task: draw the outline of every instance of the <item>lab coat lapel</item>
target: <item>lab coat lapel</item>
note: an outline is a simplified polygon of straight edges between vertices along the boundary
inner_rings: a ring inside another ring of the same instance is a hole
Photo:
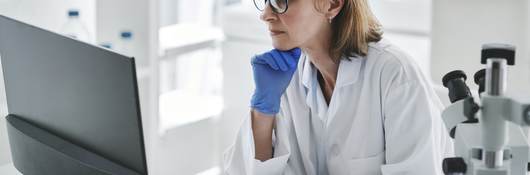
[[[343,99],[343,93],[351,93],[351,85],[355,84],[358,80],[360,76],[360,73],[363,62],[362,57],[356,56],[349,59],[341,59],[337,75],[337,79],[336,83],[328,109],[327,114],[327,121],[326,125],[329,126],[331,122],[334,118],[338,111],[340,106],[348,106],[342,103],[348,103],[348,101],[353,99]]]
[[[312,63],[311,63],[309,58],[306,56],[304,60],[303,66],[302,68],[301,81],[305,88],[305,101],[307,106],[313,110],[315,110],[316,102],[317,102],[316,97],[317,99],[316,92],[316,85],[314,81],[313,80],[314,75],[316,75],[316,72],[313,67]]]
[[[312,81],[313,70],[312,67],[310,60],[307,56],[304,55],[304,60],[303,66],[300,72],[301,72],[301,77],[300,75],[301,81],[302,83],[305,88],[305,97],[306,105],[310,107],[312,107],[316,101],[313,91],[314,87],[314,85]]]
[[[310,60],[307,56],[305,60],[301,78],[302,78],[302,83],[306,89],[306,105],[310,107],[312,113],[316,114],[320,119],[321,121],[326,122],[327,118],[328,108],[318,82],[317,77],[317,71],[310,61]]]
[[[308,104],[312,102],[308,96],[311,84],[309,84],[310,80],[310,71],[312,70],[307,70],[307,66],[311,66],[306,56],[302,53],[301,61],[303,61],[302,66],[298,68],[299,76],[299,81],[305,86],[298,86],[303,89],[294,92],[303,92],[295,96],[291,97],[291,99],[298,98],[306,98],[306,104],[303,103],[299,104],[292,104],[297,106],[292,109],[302,109],[300,110],[293,111],[293,116],[292,118],[296,137],[298,141],[298,147],[301,153],[302,160],[304,165],[304,169],[308,175],[316,175],[315,169],[316,171],[318,165],[311,161],[316,159],[316,155],[311,153],[315,153],[311,150],[311,146],[313,146],[311,135],[311,119],[310,115],[311,111]]]

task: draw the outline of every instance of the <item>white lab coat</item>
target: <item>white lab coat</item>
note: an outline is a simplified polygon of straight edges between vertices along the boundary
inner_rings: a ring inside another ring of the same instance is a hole
[[[297,69],[289,85],[281,99],[281,110],[277,116],[273,142],[274,157],[264,162],[255,159],[255,153],[250,114],[244,121],[236,138],[235,144],[224,153],[224,173],[233,175],[248,174],[292,174],[309,175],[344,174],[369,175],[373,174],[396,175],[426,175],[443,174],[441,168],[443,158],[453,154],[453,144],[446,131],[441,116],[442,104],[428,81],[414,61],[407,55],[387,41],[383,40],[376,43],[370,43],[367,57],[352,57],[350,61],[344,59],[340,62],[336,84],[329,107],[326,103],[317,79],[317,71],[306,55],[302,53]]]

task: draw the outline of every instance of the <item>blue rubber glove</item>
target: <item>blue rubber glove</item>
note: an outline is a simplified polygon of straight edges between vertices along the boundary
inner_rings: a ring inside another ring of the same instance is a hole
[[[254,56],[251,63],[253,68],[253,73],[255,84],[255,90],[251,100],[251,107],[260,112],[267,115],[272,116],[276,115],[279,111],[280,105],[280,98],[285,91],[289,84],[294,72],[295,72],[301,52],[300,48],[295,48],[288,51],[282,51],[275,49],[272,50],[263,54]]]

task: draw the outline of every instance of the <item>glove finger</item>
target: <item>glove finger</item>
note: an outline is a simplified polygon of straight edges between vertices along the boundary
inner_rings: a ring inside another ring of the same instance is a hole
[[[292,57],[289,53],[290,52],[285,52],[281,51],[278,53],[280,53],[286,62],[288,64],[290,68],[295,68],[297,65],[297,58]]]
[[[301,49],[297,47],[298,48],[294,48],[289,51],[293,57],[295,57],[298,61],[299,56],[300,58],[301,53]]]
[[[282,57],[278,50],[274,49],[271,53],[273,55],[274,59],[282,71],[287,71],[288,69],[287,63],[285,62],[285,58]]]
[[[274,59],[273,55],[272,55],[269,53],[265,53],[261,59],[265,61],[271,68],[275,70],[279,70],[279,68],[275,60]]]
[[[268,64],[262,59],[263,55],[254,55],[251,60],[251,65],[258,64]]]

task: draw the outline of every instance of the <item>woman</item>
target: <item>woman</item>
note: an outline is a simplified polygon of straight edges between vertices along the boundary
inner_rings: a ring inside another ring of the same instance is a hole
[[[453,154],[452,142],[448,136],[440,116],[442,105],[432,88],[415,63],[399,49],[382,39],[380,26],[370,10],[366,0],[254,0],[255,5],[262,11],[261,18],[268,25],[275,49],[253,57],[252,64],[256,88],[251,101],[251,111],[240,129],[235,143],[225,154],[225,173],[230,174],[376,174],[394,174],[421,175],[442,174],[441,167],[443,157]]]

